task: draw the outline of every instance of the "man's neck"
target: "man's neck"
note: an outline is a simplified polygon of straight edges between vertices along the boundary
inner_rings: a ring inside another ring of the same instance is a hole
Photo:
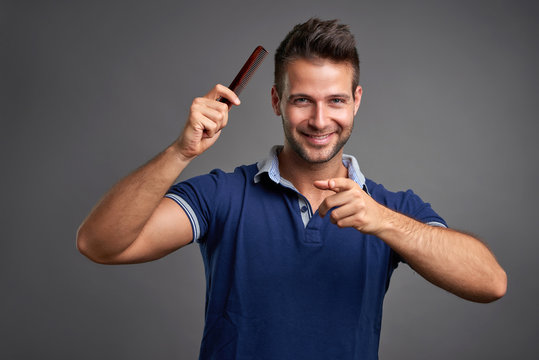
[[[314,180],[322,180],[339,177],[347,177],[348,173],[347,169],[342,162],[342,150],[329,161],[321,163],[310,163],[302,158],[291,149],[285,146],[278,156],[279,160],[279,170],[281,177],[291,182],[298,191],[309,198],[311,194],[319,193],[321,191],[313,186]]]

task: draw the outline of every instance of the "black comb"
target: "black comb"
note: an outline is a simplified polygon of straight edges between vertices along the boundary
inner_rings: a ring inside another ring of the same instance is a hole
[[[239,95],[246,85],[254,73],[258,68],[268,53],[262,46],[257,46],[256,48],[243,66],[232,82],[229,86],[230,89],[235,92],[236,95]],[[230,106],[230,101],[223,97],[221,97],[217,100]]]

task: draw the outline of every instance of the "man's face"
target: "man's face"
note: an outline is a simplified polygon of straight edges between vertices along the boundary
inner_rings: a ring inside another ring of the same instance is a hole
[[[302,159],[310,163],[321,163],[329,161],[342,151],[344,145],[350,136],[353,128],[353,119],[360,105],[362,90],[359,85],[352,93],[352,84],[353,68],[347,63],[337,63],[322,59],[313,60],[299,59],[288,64],[284,80],[282,95],[280,99],[274,86],[272,90],[272,105],[276,114],[282,117],[285,139],[285,151],[293,150]]]

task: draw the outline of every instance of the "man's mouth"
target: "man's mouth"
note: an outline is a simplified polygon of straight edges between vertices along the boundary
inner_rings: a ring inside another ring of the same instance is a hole
[[[330,136],[332,134],[327,134],[323,135],[308,135],[308,136],[317,140],[321,140],[326,138]]]
[[[326,144],[333,133],[321,134],[312,134],[304,133],[308,140],[310,142],[317,145],[322,145]]]

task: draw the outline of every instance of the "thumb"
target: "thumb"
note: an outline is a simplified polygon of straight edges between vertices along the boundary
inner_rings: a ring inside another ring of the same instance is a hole
[[[317,180],[313,182],[313,185],[317,188],[321,190],[327,190],[331,188],[330,184],[330,180]]]

